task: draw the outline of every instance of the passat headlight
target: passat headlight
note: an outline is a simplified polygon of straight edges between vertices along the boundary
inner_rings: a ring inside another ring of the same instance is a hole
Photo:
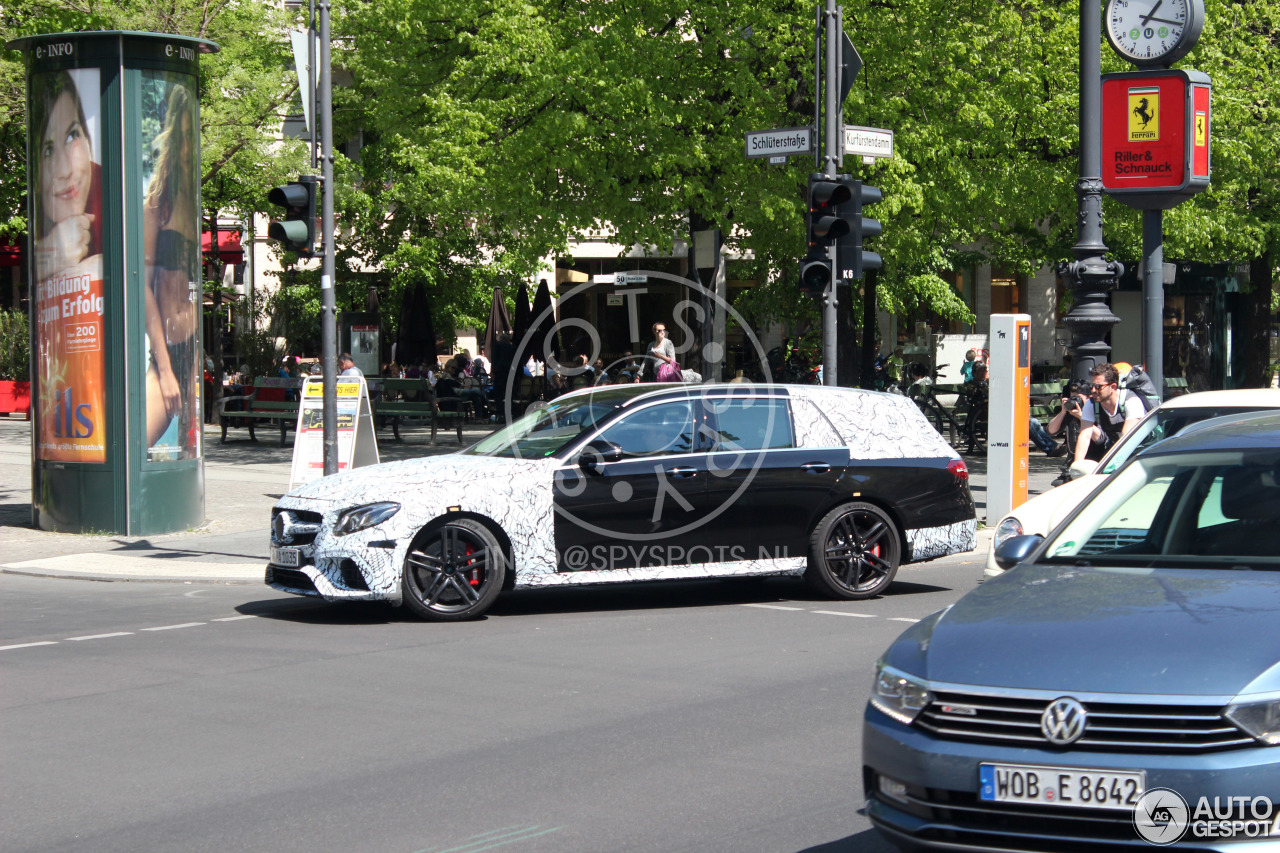
[[[1004,541],[1012,537],[1022,535],[1024,531],[1022,526],[1017,518],[1011,516],[1004,518],[995,528],[993,547],[997,546]]]
[[[872,705],[890,717],[904,724],[910,724],[924,707],[932,700],[926,680],[908,674],[886,664],[882,661],[877,662],[875,680],[870,701]]]
[[[1263,743],[1269,745],[1280,745],[1280,700],[1242,704],[1234,704],[1228,707],[1225,716],[1232,722]]]
[[[381,523],[392,517],[401,509],[401,504],[394,502],[378,502],[352,508],[344,511],[338,517],[334,527],[335,536],[343,536],[363,530]]]

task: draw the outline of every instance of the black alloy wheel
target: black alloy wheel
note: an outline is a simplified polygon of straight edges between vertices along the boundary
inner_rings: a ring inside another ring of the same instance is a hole
[[[423,530],[411,547],[404,562],[402,585],[404,602],[415,615],[431,621],[457,621],[478,617],[490,607],[502,588],[508,559],[493,534],[476,520],[462,518]]]
[[[891,519],[879,508],[871,504],[858,502],[843,505],[829,512],[815,528],[811,536],[809,564],[804,577],[811,587],[822,593],[846,600],[861,600],[879,595],[888,587],[896,574],[901,554],[901,545],[897,529]]]

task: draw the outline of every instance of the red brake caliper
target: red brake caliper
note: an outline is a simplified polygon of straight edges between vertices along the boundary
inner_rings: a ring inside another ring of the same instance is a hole
[[[474,586],[478,586],[480,582],[479,573],[479,569],[475,568],[470,571],[469,585]],[[475,549],[472,545],[468,544],[465,551],[465,555],[469,556],[475,553]]]

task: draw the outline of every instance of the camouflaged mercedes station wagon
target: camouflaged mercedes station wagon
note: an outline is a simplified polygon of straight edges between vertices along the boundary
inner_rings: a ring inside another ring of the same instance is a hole
[[[337,601],[382,600],[405,605],[422,618],[447,621],[475,617],[489,608],[502,589],[717,577],[796,575],[834,598],[861,599],[881,594],[901,565],[974,549],[976,522],[965,463],[904,397],[852,389],[744,384],[689,386],[642,384],[587,389],[560,397],[458,453],[355,469],[306,484],[282,498],[273,509],[271,555],[265,581],[275,589]]]

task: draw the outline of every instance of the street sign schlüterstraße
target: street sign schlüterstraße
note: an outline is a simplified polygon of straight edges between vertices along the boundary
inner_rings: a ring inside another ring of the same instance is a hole
[[[799,127],[746,132],[745,137],[746,158],[763,158],[812,153],[812,130],[808,127]]]

